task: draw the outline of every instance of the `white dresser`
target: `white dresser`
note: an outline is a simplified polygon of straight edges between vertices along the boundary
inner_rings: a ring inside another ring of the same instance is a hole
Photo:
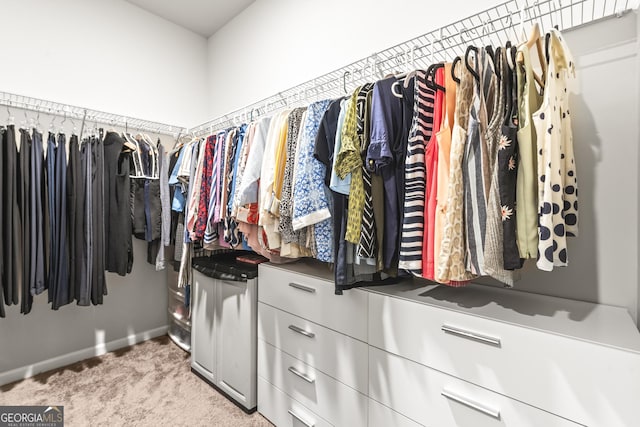
[[[342,296],[334,295],[333,277],[326,265],[297,263],[288,266],[261,265],[258,316],[258,411],[278,426],[456,426],[489,426],[544,427],[581,425],[611,427],[640,425],[640,334],[625,309],[478,285],[462,289],[407,283],[346,291]]]

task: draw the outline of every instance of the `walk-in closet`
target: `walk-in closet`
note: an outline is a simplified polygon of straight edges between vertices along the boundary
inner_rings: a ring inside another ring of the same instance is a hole
[[[637,0],[588,0],[424,1],[302,0],[111,0],[7,0],[2,2],[0,93],[0,426],[97,426],[572,427],[631,427],[640,425],[640,175],[640,25]]]

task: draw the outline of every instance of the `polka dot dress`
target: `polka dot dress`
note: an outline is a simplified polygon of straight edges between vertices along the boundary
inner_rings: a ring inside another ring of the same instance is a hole
[[[551,29],[549,44],[549,62],[543,103],[540,109],[532,115],[537,134],[538,164],[539,226],[539,238],[537,260],[537,268],[550,272],[555,267],[568,265],[566,237],[577,235],[578,215],[578,196],[577,179],[572,140],[568,85],[575,77],[575,72],[573,59],[559,31]]]

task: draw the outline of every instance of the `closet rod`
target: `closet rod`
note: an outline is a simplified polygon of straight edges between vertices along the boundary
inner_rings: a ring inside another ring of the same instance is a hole
[[[56,102],[0,91],[0,106],[4,106],[9,112],[10,117],[15,114],[11,110],[16,109],[31,111],[54,116],[64,117],[75,120],[80,120],[87,124],[96,123],[123,128],[176,137],[180,134],[184,133],[188,130],[183,127],[135,118]],[[79,121],[78,128],[80,129],[82,125]]]
[[[559,30],[568,30],[609,16],[620,16],[628,10],[637,8],[639,0],[630,1],[590,0],[509,0],[494,7],[467,17],[371,55],[367,57],[258,101],[224,114],[190,129],[193,134],[200,135],[227,128],[285,108],[290,108],[307,104],[316,100],[343,96],[367,81],[373,81],[389,73],[409,71],[418,68],[425,68],[433,62],[451,60],[464,51],[464,47],[471,44],[505,44],[507,40],[515,41],[527,38],[530,24],[537,23],[543,28],[557,26]]]

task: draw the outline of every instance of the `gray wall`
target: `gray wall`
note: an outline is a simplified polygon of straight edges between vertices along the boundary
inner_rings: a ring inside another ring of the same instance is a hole
[[[53,312],[47,302],[47,293],[35,297],[32,312],[25,316],[20,314],[18,306],[7,307],[7,317],[0,320],[0,374],[12,370],[78,351],[97,346],[99,351],[103,344],[167,325],[167,292],[166,271],[156,272],[155,267],[146,263],[146,243],[134,238],[134,265],[132,273],[124,278],[107,272],[107,282],[108,294],[104,298],[104,304],[99,306],[79,307],[74,304],[67,305]]]
[[[515,289],[520,290],[625,307],[637,322],[640,303],[638,263],[640,259],[638,222],[640,197],[638,166],[640,161],[638,112],[639,88],[638,22],[636,13],[632,12],[620,18],[611,18],[566,32],[566,39],[577,63],[578,82],[571,99],[575,153],[577,165],[579,193],[579,236],[568,241],[569,266],[549,273],[540,271],[529,263]]]

